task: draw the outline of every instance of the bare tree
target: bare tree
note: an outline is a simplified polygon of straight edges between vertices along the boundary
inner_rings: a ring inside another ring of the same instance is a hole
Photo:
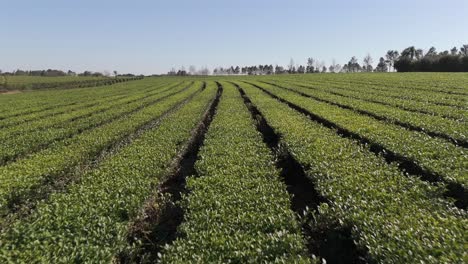
[[[321,72],[319,71],[322,70],[325,64],[325,63],[326,62],[322,61],[315,60],[315,72],[317,73]]]
[[[334,67],[336,73],[337,73],[341,72],[342,68],[343,67],[339,64],[335,64]]]
[[[199,72],[200,75],[210,75],[210,71],[207,66],[205,66],[201,68]]]
[[[364,58],[363,61],[364,71],[371,72],[372,72],[373,68],[372,66],[373,60],[371,56],[369,55],[371,54],[367,54]]]
[[[197,73],[196,68],[194,65],[190,65],[189,67],[189,71],[190,75],[195,75]]]
[[[171,76],[176,75],[176,71],[174,67],[172,67],[170,71],[169,70],[168,75],[169,75]]]
[[[291,72],[295,71],[295,63],[293,59],[291,57],[290,62],[288,66],[288,69],[289,73],[293,73]]]
[[[331,65],[329,67],[329,72],[334,73],[340,72],[341,68],[342,67],[338,64],[337,64],[335,59],[333,59]]]

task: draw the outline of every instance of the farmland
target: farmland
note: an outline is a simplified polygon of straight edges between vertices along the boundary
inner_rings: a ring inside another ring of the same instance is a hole
[[[123,77],[113,78],[103,77],[81,76],[80,77],[74,76],[49,77],[35,76],[22,76],[0,75],[0,92],[29,90],[44,89],[63,89],[72,88],[89,87],[105,85],[110,85],[116,83],[128,81],[136,79],[140,79],[140,77]]]
[[[357,74],[313,74],[265,76],[149,77],[142,79],[81,79],[36,77],[19,80],[11,87],[27,91],[16,94],[0,94],[0,263],[95,263],[100,262],[131,263],[320,263],[324,260],[328,263],[464,263],[467,259],[468,120],[468,75],[460,73],[361,73]]]

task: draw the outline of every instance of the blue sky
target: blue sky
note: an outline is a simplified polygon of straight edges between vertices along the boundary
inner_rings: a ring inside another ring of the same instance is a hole
[[[311,56],[329,63],[334,59],[339,63],[346,63],[353,54],[361,60],[369,52],[376,62],[389,49],[401,50],[411,44],[427,50],[431,45],[441,50],[468,43],[468,0],[396,0],[392,1],[360,0],[283,1],[251,0],[224,1],[218,0],[182,1],[106,1],[93,0],[70,1],[62,0],[22,1],[0,0],[1,11],[0,20],[0,69],[7,72],[16,69],[37,69],[54,68],[68,70],[116,71],[148,74],[165,72],[171,69],[190,65],[211,67],[237,65],[274,64],[287,65],[291,57],[299,64],[306,64],[306,58]]]

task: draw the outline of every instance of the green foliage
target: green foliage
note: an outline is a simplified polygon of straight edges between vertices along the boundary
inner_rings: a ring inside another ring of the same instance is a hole
[[[175,94],[156,104],[150,105],[132,114],[118,118],[112,122],[103,125],[97,128],[82,133],[74,137],[61,141],[57,142],[50,147],[35,153],[28,157],[17,162],[9,164],[0,168],[0,211],[2,214],[8,212],[8,206],[12,201],[19,200],[26,198],[29,192],[40,186],[47,180],[51,181],[61,176],[66,176],[70,169],[81,164],[89,160],[114,143],[120,141],[126,136],[134,132],[142,126],[162,115],[173,107],[180,103],[193,93],[195,89],[189,89],[182,92]]]
[[[42,118],[55,114],[63,107],[69,106],[70,107],[76,106],[99,99],[103,99],[109,96],[118,95],[127,95],[152,86],[168,83],[168,80],[149,78],[148,79],[131,82],[119,83],[107,86],[99,87],[99,90],[95,87],[71,89],[43,90],[16,94],[4,95],[0,95],[0,120],[7,121],[3,119],[18,118],[24,117],[24,121],[26,121],[41,117]]]
[[[406,92],[398,89],[378,89],[385,83],[367,84],[355,84],[348,82],[315,81],[312,83],[304,79],[295,78],[297,79],[286,80],[288,79],[275,80],[276,83],[286,85],[297,87],[303,87],[311,90],[310,92],[316,95],[315,92],[322,93],[322,92],[350,98],[396,107],[396,111],[400,109],[412,112],[421,113],[433,116],[437,116],[463,122],[467,122],[468,116],[467,111],[462,109],[446,105],[440,105],[441,98],[437,98],[437,93],[434,99],[432,92],[425,92],[425,97],[416,98],[413,92]],[[439,100],[434,102],[428,100]],[[414,98],[407,98],[412,95]],[[391,90],[398,90],[393,92]]]
[[[438,116],[434,116],[412,111],[408,111],[395,107],[385,105],[379,102],[371,102],[357,98],[348,97],[330,93],[326,91],[318,91],[309,89],[295,85],[280,85],[281,86],[305,94],[326,102],[349,108],[362,113],[372,115],[391,123],[400,124],[404,126],[413,127],[429,133],[442,135],[455,141],[464,142],[468,141],[468,122],[459,122],[462,120],[454,120]],[[465,116],[461,116],[461,118],[466,118]],[[324,85],[325,90],[328,88]]]
[[[308,222],[313,233],[325,230],[351,230],[351,239],[370,261],[381,263],[464,263],[467,258],[466,211],[454,207],[452,200],[444,195],[445,184],[431,185],[419,178],[410,176],[363,145],[315,122],[242,80],[254,83],[336,125],[382,146],[451,182],[459,183],[466,188],[468,166],[466,148],[429,134],[433,132],[466,141],[468,113],[468,74],[430,73],[374,74],[329,74],[234,77],[158,77],[94,88],[43,90],[17,94],[0,95],[0,158],[8,162],[0,164],[0,263],[7,263],[90,263],[115,261],[118,254],[124,252],[143,253],[139,247],[144,241],[129,236],[147,201],[156,201],[160,184],[186,144],[217,92],[214,80],[223,82],[224,92],[196,162],[197,175],[189,178],[187,184],[189,192],[183,195],[184,221],[178,229],[176,241],[165,247],[160,257],[166,263],[222,262],[227,263],[297,263],[320,262],[318,257],[309,257],[300,225]],[[279,149],[289,151],[315,184],[315,191],[328,201],[311,210],[311,217],[298,220],[290,207],[291,199],[274,163],[276,158],[265,144],[236,88],[224,80],[239,83],[267,121],[281,137]],[[409,131],[399,122],[422,128],[423,132]],[[309,94],[317,99],[306,98],[293,91]],[[209,84],[202,93],[199,88],[205,80]],[[265,83],[274,83],[294,90],[282,89]],[[11,205],[23,205],[17,213]],[[332,104],[337,102],[351,110]],[[368,111],[372,117],[358,112]],[[33,83],[32,79],[22,81]]]
[[[2,89],[11,90],[17,89],[22,90],[50,89],[52,88],[65,89],[76,88],[91,87],[107,85],[110,85],[123,82],[142,79],[141,77],[112,78],[104,77],[92,77],[90,76],[82,77],[71,76],[57,77],[27,76],[9,76],[3,76],[5,79]]]
[[[0,149],[0,165],[19,156],[23,156],[38,150],[52,143],[56,143],[61,140],[72,137],[87,130],[95,128],[128,114],[155,103],[166,97],[183,90],[187,85],[183,85],[178,87],[167,86],[162,89],[156,89],[153,87],[128,95],[118,95],[113,98],[106,98],[90,104],[81,105],[76,109],[71,110],[66,107],[65,113],[58,113],[46,119],[30,120],[27,125],[24,125],[24,115],[19,118],[12,118],[5,120],[10,122],[0,122],[5,125],[19,123],[0,130],[0,139],[3,143],[4,148]]]
[[[162,258],[162,263],[187,263],[191,262],[208,263],[307,263],[306,253],[300,229],[294,214],[289,208],[290,204],[286,186],[280,181],[278,172],[274,166],[272,153],[262,141],[261,135],[256,131],[253,121],[237,90],[230,84],[223,84],[224,90],[216,115],[210,126],[196,165],[198,176],[189,178],[187,186],[190,192],[184,199],[185,221],[180,228],[181,236],[174,244],[167,246]]]
[[[153,193],[153,189],[168,172],[171,162],[191,136],[191,131],[200,120],[215,92],[214,83],[182,107],[162,120],[158,126],[147,131],[109,159],[103,162],[100,167],[83,175],[79,183],[71,185],[66,193],[55,193],[45,202],[40,203],[33,214],[12,224],[0,237],[0,262],[70,263],[87,263],[110,262],[118,252],[129,246],[126,239],[128,234],[127,226],[130,220],[135,217],[145,201]],[[156,108],[148,107],[146,111],[128,120],[142,120],[143,117],[156,116],[166,107],[169,102]],[[177,101],[172,98],[171,103]]]
[[[262,84],[267,90],[280,97],[297,105],[347,130],[362,136],[378,144],[395,153],[399,154],[412,160],[422,167],[437,174],[441,175],[448,181],[452,181],[460,184],[466,187],[468,184],[468,174],[466,168],[466,160],[467,155],[466,151],[445,140],[431,137],[421,132],[410,131],[402,127],[377,120],[368,116],[359,114],[351,110],[346,109],[297,94],[271,85]],[[460,131],[460,135],[464,135],[467,131]]]
[[[455,209],[443,198],[439,188],[426,184],[418,179],[405,176],[396,166],[387,164],[383,159],[349,139],[339,137],[335,131],[326,128],[302,115],[250,85],[243,85],[247,94],[277,132],[283,135],[282,143],[307,170],[307,174],[316,182],[317,190],[330,201],[331,206],[321,208],[319,212],[329,216],[322,219],[336,219],[333,221],[351,227],[353,236],[359,246],[367,251],[371,259],[380,263],[412,263],[416,262],[435,263],[461,263],[466,257],[466,227],[468,223],[465,212]],[[304,106],[317,107],[317,112],[322,106],[318,103],[307,102]],[[328,106],[327,113],[341,116]],[[350,120],[357,120],[356,116],[344,115]],[[368,122],[360,128],[373,127]],[[294,99],[295,104],[303,101]]]

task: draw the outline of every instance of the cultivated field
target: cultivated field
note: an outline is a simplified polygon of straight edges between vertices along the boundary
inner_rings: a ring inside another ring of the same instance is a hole
[[[218,77],[156,77],[96,87],[59,89],[0,95],[0,263],[96,263],[100,262],[147,263],[321,263],[323,258],[328,263],[462,263],[468,260],[467,203],[468,163],[468,74],[384,74],[324,74]]]
[[[36,90],[39,89],[63,89],[89,87],[107,85],[141,78],[137,77],[118,77],[114,78],[108,77],[67,76],[57,77],[25,76],[0,75],[0,93],[5,93],[11,91]]]

